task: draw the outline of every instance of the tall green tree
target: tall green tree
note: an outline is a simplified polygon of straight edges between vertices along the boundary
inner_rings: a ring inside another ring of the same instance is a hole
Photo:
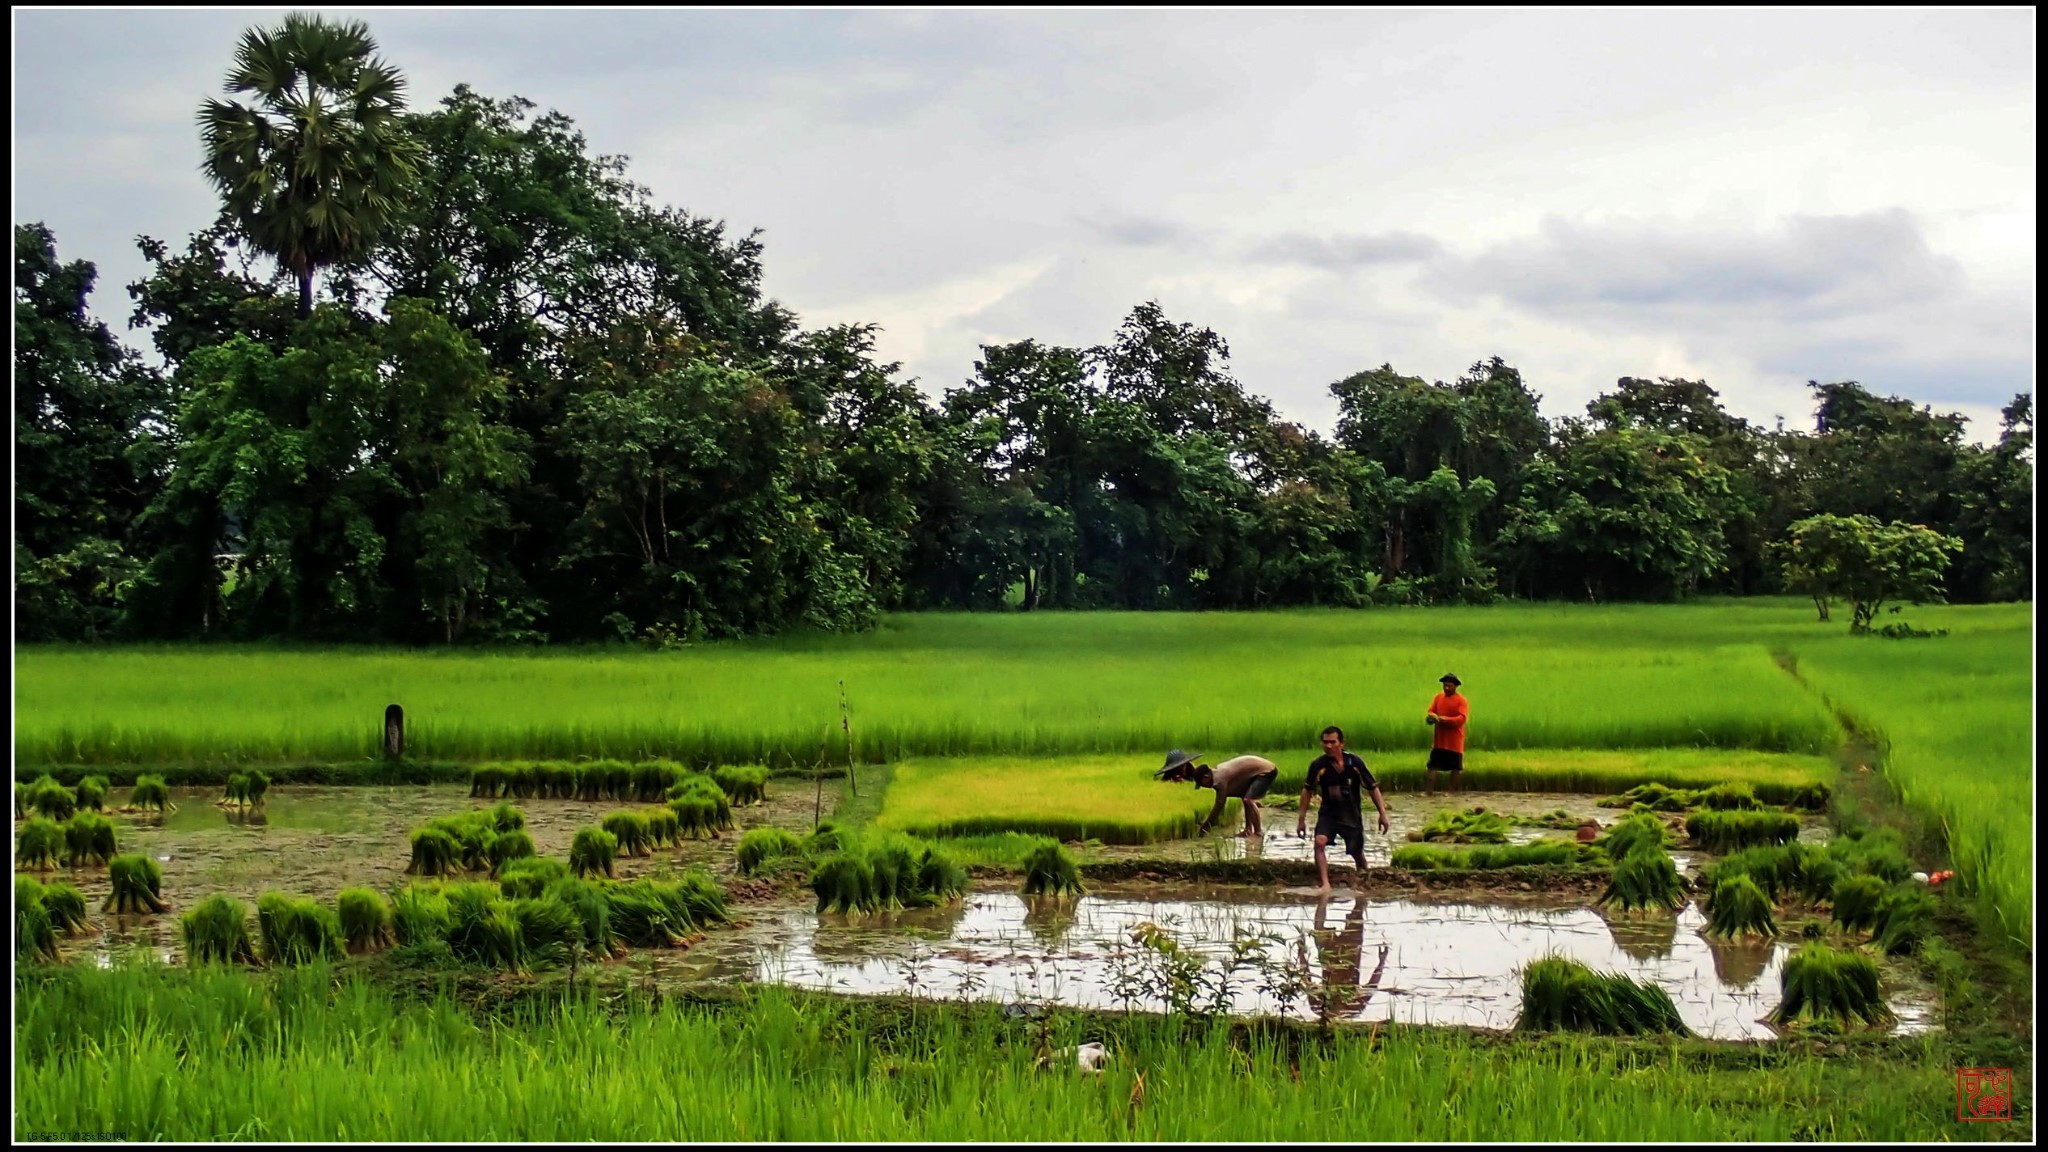
[[[1827,603],[1836,597],[1848,601],[1852,609],[1851,632],[1868,633],[1876,616],[1888,601],[1942,602],[1942,576],[1963,541],[1922,526],[1895,522],[1885,523],[1867,515],[1839,516],[1826,513],[1797,522],[1775,550],[1784,567],[1787,584],[1814,598],[1823,621],[1828,618]]]
[[[418,145],[402,128],[404,78],[381,58],[365,24],[293,13],[277,28],[246,31],[224,85],[228,94],[253,93],[251,104],[208,98],[198,112],[205,153],[203,169],[222,197],[224,213],[258,249],[272,256],[299,281],[299,316],[312,314],[314,273],[365,251],[396,212],[414,179]]]

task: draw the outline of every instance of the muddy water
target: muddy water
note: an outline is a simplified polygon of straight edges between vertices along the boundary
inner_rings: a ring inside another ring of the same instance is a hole
[[[1164,928],[1221,980],[1235,941],[1250,933],[1266,938],[1253,950],[1265,962],[1243,964],[1228,981],[1232,1012],[1314,1017],[1311,997],[1320,999],[1335,1019],[1510,1028],[1519,1010],[1519,968],[1552,952],[1657,984],[1669,992],[1689,1028],[1720,1039],[1765,1039],[1776,1034],[1760,1021],[1780,1000],[1779,974],[1790,943],[1726,946],[1703,936],[1704,917],[1692,906],[1675,916],[1604,917],[1591,909],[1552,902],[1443,903],[1334,897],[1293,899],[1262,892],[1244,899],[1219,899],[1211,898],[1162,899],[1138,893],[1106,893],[1061,902],[979,891],[955,906],[852,920],[799,908],[759,912],[744,932],[700,946],[688,959],[689,974],[705,978],[763,980],[831,990],[1155,1010],[1165,1007],[1155,954],[1132,943],[1132,931],[1147,922]],[[1933,1018],[1931,993],[1897,975],[1889,992],[1901,1031],[1926,1030]],[[1322,991],[1283,1000],[1281,974],[1290,961]]]

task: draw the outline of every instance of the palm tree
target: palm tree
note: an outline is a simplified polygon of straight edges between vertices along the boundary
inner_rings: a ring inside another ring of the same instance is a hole
[[[253,106],[208,98],[198,112],[206,153],[203,169],[223,196],[225,211],[258,249],[272,256],[299,279],[299,315],[311,314],[313,272],[364,251],[395,211],[415,173],[418,148],[402,127],[404,77],[378,57],[366,24],[356,21],[338,24],[294,13],[276,30],[251,28],[244,35],[224,88],[229,93],[254,92]]]

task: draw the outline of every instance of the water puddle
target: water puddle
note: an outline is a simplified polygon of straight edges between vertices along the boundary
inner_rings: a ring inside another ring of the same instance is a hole
[[[1730,1040],[1772,1038],[1775,1032],[1760,1021],[1780,1000],[1779,971],[1793,944],[1724,945],[1703,936],[1704,917],[1692,905],[1676,916],[1605,916],[1589,908],[1539,901],[1476,904],[1332,897],[1294,900],[1261,893],[1257,900],[1171,899],[1105,893],[1058,901],[979,891],[953,906],[852,919],[799,909],[763,910],[747,930],[693,949],[690,964],[698,977],[776,982],[827,990],[1161,1011],[1166,1008],[1170,963],[1134,939],[1156,925],[1201,967],[1187,984],[1199,1007],[1227,995],[1229,1012],[1313,1018],[1319,1000],[1334,1018],[1510,1029],[1519,1009],[1519,968],[1552,952],[1658,985],[1669,992],[1686,1024],[1701,1035]],[[1926,1031],[1935,1019],[1932,991],[1900,983],[1887,989],[1902,1032]]]

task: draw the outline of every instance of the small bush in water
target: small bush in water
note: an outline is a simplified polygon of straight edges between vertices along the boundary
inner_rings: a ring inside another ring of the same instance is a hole
[[[713,780],[735,805],[749,805],[764,802],[768,772],[765,767],[753,766],[730,766],[715,769],[712,773]]]
[[[1421,830],[1410,833],[1409,839],[1417,841],[1460,843],[1506,843],[1508,824],[1500,815],[1475,808],[1462,811],[1441,810],[1434,814]]]
[[[46,775],[41,777],[31,786],[28,799],[29,806],[51,820],[60,822],[70,819],[77,807],[77,798],[73,790],[57,782],[53,777]]]
[[[1909,881],[1893,886],[1880,898],[1873,915],[1873,938],[1887,955],[1909,954],[1916,951],[1922,941],[1932,929],[1934,902],[1932,896],[1916,882]]]
[[[16,867],[40,871],[48,871],[56,867],[65,851],[65,837],[63,828],[48,818],[37,816],[26,821],[16,835]]]
[[[1709,934],[1727,937],[1745,934],[1767,936],[1778,935],[1771,902],[1754,878],[1745,873],[1722,879],[1711,888],[1707,909]]]
[[[1638,848],[1613,866],[1609,882],[1599,901],[1626,909],[1650,908],[1676,909],[1684,903],[1683,891],[1675,864],[1669,854],[1661,849]]]
[[[160,814],[175,810],[176,806],[171,802],[168,787],[162,776],[155,775],[143,775],[138,777],[131,791],[129,807],[144,811],[154,811]]]
[[[86,901],[84,895],[73,886],[60,882],[46,885],[42,891],[42,901],[54,929],[65,934],[73,934],[83,929],[87,922]]]
[[[271,964],[296,965],[321,960],[339,959],[344,954],[344,941],[337,913],[312,898],[290,896],[273,891],[263,893],[257,901],[257,919],[264,957]]]
[[[812,886],[818,900],[818,910],[844,913],[873,911],[879,906],[872,867],[865,856],[855,851],[839,851],[821,861],[813,871]]]
[[[1877,921],[1877,906],[1887,890],[1885,882],[1875,876],[1865,874],[1844,877],[1837,882],[1832,897],[1832,919],[1850,932],[1874,928]]]
[[[1709,811],[1695,812],[1687,818],[1685,828],[1693,844],[1714,852],[1727,852],[1759,844],[1785,844],[1798,835],[1798,818],[1788,813],[1765,811]]]
[[[599,873],[607,877],[613,876],[618,844],[615,836],[601,828],[585,827],[577,831],[573,839],[569,855],[569,867],[576,876],[581,877]]]
[[[445,940],[451,927],[451,916],[447,898],[439,885],[409,884],[395,895],[392,910],[394,934],[401,945],[414,946]]]
[[[344,944],[350,953],[374,952],[390,946],[395,940],[391,905],[382,894],[368,887],[353,887],[339,891],[336,900],[336,912]]]
[[[460,846],[449,832],[440,827],[432,825],[415,830],[411,835],[411,859],[406,870],[407,874],[430,877],[440,877],[452,875],[462,870]]]
[[[110,790],[106,777],[96,774],[83,776],[75,789],[77,808],[103,812]]]
[[[109,864],[111,890],[103,910],[120,913],[161,912],[168,910],[161,898],[161,870],[156,861],[147,855],[135,853],[115,857]]]
[[[501,890],[507,897],[522,898],[533,898],[550,888],[557,881],[570,875],[567,865],[558,859],[535,856],[527,856],[507,861],[497,874]]]
[[[740,837],[735,852],[738,872],[743,875],[753,875],[770,860],[803,854],[804,846],[800,839],[784,829],[772,827],[763,827],[749,830]]]
[[[1076,860],[1064,846],[1054,841],[1047,841],[1031,852],[1024,860],[1024,878],[1022,892],[1027,895],[1078,893],[1084,891]]]
[[[1654,984],[1639,983],[1622,974],[1600,974],[1577,962],[1553,955],[1531,962],[1521,974],[1521,1004],[1517,1030],[1570,1030],[1619,1035],[1688,1032],[1668,994]]]
[[[616,811],[606,815],[602,822],[602,828],[617,840],[618,851],[633,858],[651,855],[651,837],[646,819],[636,811]]]
[[[44,901],[44,887],[32,877],[17,874],[15,881],[15,919],[16,953],[18,958],[54,963],[59,959],[56,942],[56,930]]]
[[[117,853],[116,833],[113,821],[95,811],[79,811],[65,827],[66,853],[67,863],[73,868],[105,866]]]
[[[1855,1018],[1871,1024],[1886,1023],[1893,1018],[1881,995],[1877,965],[1871,957],[1859,951],[1837,949],[1822,943],[1810,943],[1803,945],[1788,958],[1781,973],[1783,998],[1770,1017],[1772,1023],[1784,1023],[1801,1018],[1825,1019],[1843,1023]]]
[[[257,963],[257,955],[247,924],[248,907],[237,899],[218,893],[205,897],[180,917],[180,929],[188,964],[223,963]]]

